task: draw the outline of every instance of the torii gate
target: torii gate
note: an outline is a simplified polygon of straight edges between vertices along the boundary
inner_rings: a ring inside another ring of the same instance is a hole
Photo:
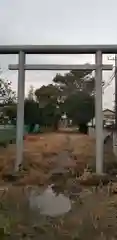
[[[60,45],[45,45],[47,46],[39,45],[28,45],[24,46],[24,45],[17,46],[15,45],[5,46],[1,45],[0,48],[0,54],[19,54],[19,63],[14,65],[9,65],[9,70],[18,70],[18,94],[17,117],[17,123],[16,146],[16,156],[15,171],[18,171],[19,167],[23,160],[23,141],[24,119],[24,100],[25,78],[25,70],[87,70],[85,69],[95,70],[96,90],[95,104],[96,126],[96,174],[103,174],[103,125],[102,102],[102,70],[112,70],[112,65],[102,65],[102,54],[117,54],[117,45]],[[90,65],[84,64],[86,65],[29,65],[25,64],[25,54],[95,54],[95,64]]]

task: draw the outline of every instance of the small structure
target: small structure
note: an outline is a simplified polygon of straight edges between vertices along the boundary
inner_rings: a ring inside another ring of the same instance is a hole
[[[114,125],[115,121],[115,112],[109,109],[105,109],[104,111],[103,109],[103,118],[104,126]]]
[[[102,111],[103,115],[103,126],[106,127],[114,125],[115,121],[115,112],[109,109],[106,109]],[[95,122],[95,116],[88,124],[89,127],[91,127],[95,128],[95,124],[96,120]]]

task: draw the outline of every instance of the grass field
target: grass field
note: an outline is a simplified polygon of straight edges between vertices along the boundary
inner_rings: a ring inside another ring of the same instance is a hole
[[[18,181],[23,184],[35,184],[44,183],[49,176],[50,170],[54,169],[56,164],[59,162],[57,157],[59,153],[63,154],[62,161],[65,166],[63,167],[67,168],[67,167],[79,173],[82,173],[88,164],[94,171],[95,167],[95,140],[86,135],[74,134],[50,133],[47,134],[37,135],[31,136],[29,135],[24,142],[24,159],[22,169],[22,178]],[[2,181],[2,175],[12,171],[14,166],[14,164],[16,157],[16,149],[15,145],[9,145],[7,149],[0,148],[0,178]],[[106,144],[104,152],[104,158],[106,163],[112,163],[115,159],[112,152],[112,148],[110,144]],[[65,151],[68,153],[64,156]],[[68,158],[64,160],[63,158]]]
[[[12,172],[16,155],[15,149],[15,145],[11,145],[6,149],[0,147],[0,181],[1,185],[0,192],[0,238],[5,237],[4,239],[50,239],[104,239],[116,239],[117,235],[116,224],[117,215],[116,176],[113,184],[110,180],[110,176],[97,177],[92,171],[95,171],[95,139],[80,134],[54,133],[48,133],[34,136],[28,136],[24,142],[24,160],[20,173],[15,180],[6,177],[8,173]],[[107,171],[111,171],[111,178],[112,176],[112,170],[114,175],[116,175],[115,171],[117,167],[116,160],[113,155],[111,141],[109,141],[104,148],[104,166]],[[55,216],[51,215],[53,211],[58,212]],[[41,198],[41,206],[38,205],[40,200]],[[30,200],[32,205],[30,206]]]

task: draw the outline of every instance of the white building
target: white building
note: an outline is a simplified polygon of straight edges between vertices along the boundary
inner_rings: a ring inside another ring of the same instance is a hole
[[[109,109],[105,109],[104,111],[103,109],[103,118],[104,126],[108,126],[114,124],[115,122],[115,112]],[[88,126],[95,126],[95,116],[88,124]]]

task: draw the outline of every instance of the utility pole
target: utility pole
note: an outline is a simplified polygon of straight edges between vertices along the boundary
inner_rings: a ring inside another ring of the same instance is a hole
[[[117,53],[115,56],[115,130],[117,136]]]
[[[117,155],[117,53],[115,56],[115,126],[113,136],[113,151],[116,157]]]
[[[115,54],[115,57],[110,57],[112,56],[108,57],[108,61],[109,60],[113,61],[111,60],[115,61],[115,75],[114,73],[115,77],[115,107],[114,105],[115,111],[115,128],[117,131],[117,54]]]
[[[115,110],[114,108],[115,116],[115,121],[113,135],[113,151],[116,156],[117,156],[117,54],[115,54],[115,57],[109,58],[107,59],[110,60],[114,60],[115,62],[115,75],[114,73],[115,77],[115,104],[114,106]]]

